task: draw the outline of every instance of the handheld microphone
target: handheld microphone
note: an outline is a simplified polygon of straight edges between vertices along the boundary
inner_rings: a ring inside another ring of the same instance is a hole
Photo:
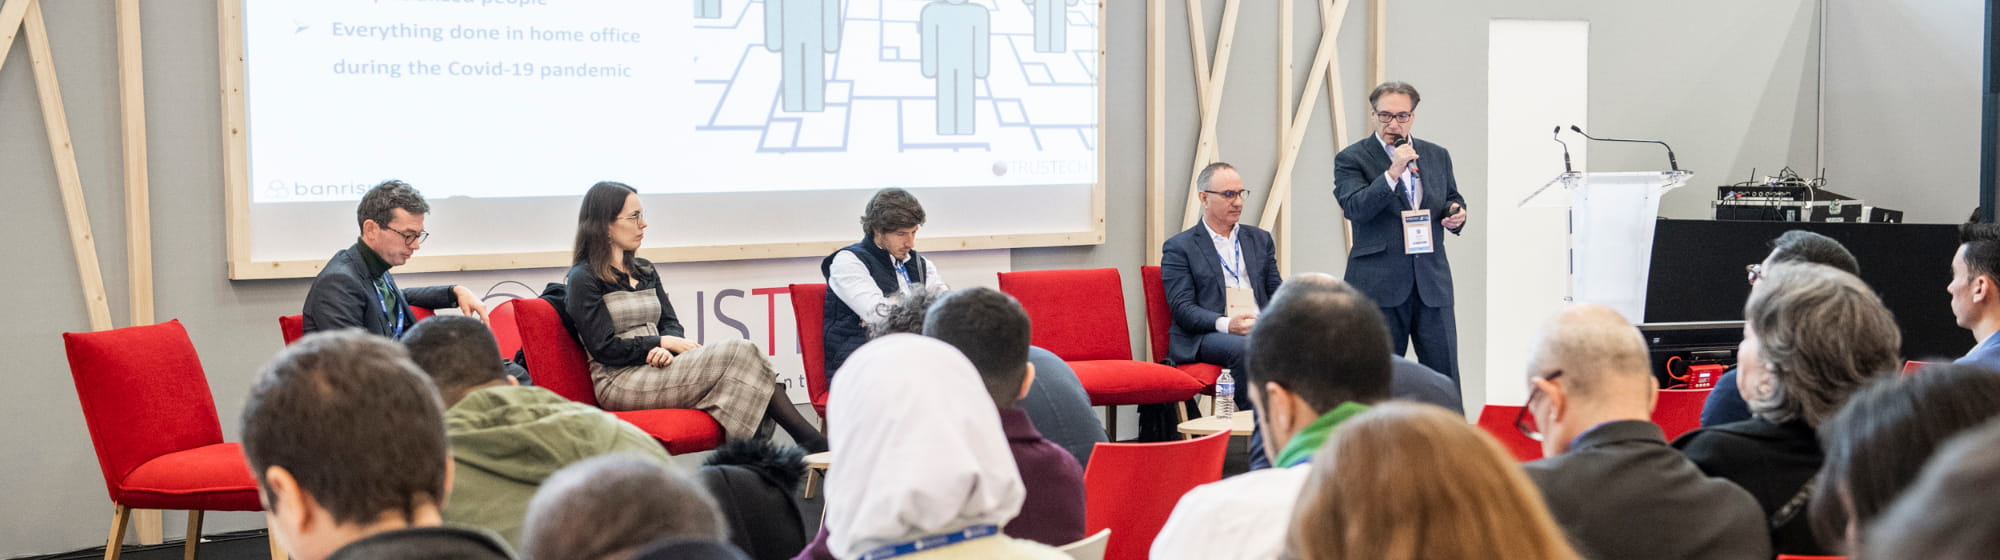
[[[1567,148],[1566,142],[1562,141],[1559,136],[1561,129],[1560,125],[1556,125],[1553,130],[1553,139],[1563,146],[1563,157],[1565,168],[1565,173],[1570,173],[1574,172],[1571,162],[1570,154]]]
[[[1421,177],[1417,161],[1413,159],[1407,165],[1409,172],[1413,178],[1421,180]],[[1410,143],[1410,138],[1406,135],[1398,135],[1392,145],[1396,147],[1400,147]]]
[[[1663,141],[1655,140],[1631,139],[1601,138],[1594,137],[1584,132],[1577,125],[1573,125],[1569,128],[1574,131],[1590,140],[1598,141],[1619,142],[1644,143],[1653,143],[1661,145],[1666,148],[1670,164],[1670,168],[1674,171],[1679,171],[1677,163],[1674,153],[1669,145]]]

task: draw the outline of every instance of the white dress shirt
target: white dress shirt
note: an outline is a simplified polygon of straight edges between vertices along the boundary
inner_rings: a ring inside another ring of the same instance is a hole
[[[1309,463],[1292,467],[1261,469],[1197,487],[1182,497],[1153,542],[1150,554],[1152,560],[1213,560],[1226,559],[1259,560],[1279,558],[1285,542],[1296,502],[1300,499],[1310,471]]]
[[[865,323],[872,324],[885,319],[890,304],[887,295],[883,294],[865,265],[852,251],[842,250],[837,253],[829,267],[829,289],[852,309]],[[925,287],[934,290],[941,289],[945,286],[932,260],[926,258],[924,271]],[[908,287],[908,278],[892,272],[898,281],[898,293]],[[910,259],[894,260],[895,264],[905,264]]]
[[[1210,237],[1224,272],[1223,277],[1226,289],[1249,288],[1246,268],[1241,253],[1238,237],[1240,230],[1240,224],[1233,224],[1227,236],[1216,233],[1214,229],[1208,226],[1204,217],[1203,229]],[[1217,332],[1228,333],[1230,318],[1226,312],[1215,323]]]

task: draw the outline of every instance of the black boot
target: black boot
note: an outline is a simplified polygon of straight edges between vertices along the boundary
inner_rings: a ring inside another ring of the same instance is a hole
[[[811,453],[824,452],[828,450],[828,440],[798,410],[790,401],[783,385],[779,384],[774,392],[767,408],[767,419],[773,420],[788,433],[797,444]]]

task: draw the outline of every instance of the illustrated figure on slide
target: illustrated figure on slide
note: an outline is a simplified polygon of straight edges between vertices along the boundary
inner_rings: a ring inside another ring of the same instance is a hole
[[[1035,28],[1035,51],[1045,53],[1058,53],[1067,50],[1066,42],[1067,28],[1067,6],[1077,6],[1080,0],[1023,0],[1024,4],[1028,5],[1034,14]]]
[[[970,135],[975,133],[974,109],[975,99],[975,80],[988,76],[990,31],[988,7],[963,0],[936,0],[923,9],[920,16],[923,75],[936,80],[937,133],[941,135]]]
[[[695,0],[694,4],[695,8],[695,18],[700,19],[717,19],[721,18],[721,12],[722,4],[721,0]]]
[[[783,78],[782,85],[784,110],[790,112],[823,112],[825,96],[824,54],[838,52],[843,21],[841,0],[765,0],[765,45],[769,50],[782,53]]]

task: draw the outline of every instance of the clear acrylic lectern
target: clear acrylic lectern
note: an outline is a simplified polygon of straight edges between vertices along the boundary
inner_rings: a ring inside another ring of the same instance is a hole
[[[1608,305],[1636,324],[1644,322],[1644,309],[1651,248],[1662,195],[1687,183],[1694,174],[1688,170],[1638,172],[1562,173],[1520,202],[1521,207],[1568,207],[1569,219],[1569,300]]]

